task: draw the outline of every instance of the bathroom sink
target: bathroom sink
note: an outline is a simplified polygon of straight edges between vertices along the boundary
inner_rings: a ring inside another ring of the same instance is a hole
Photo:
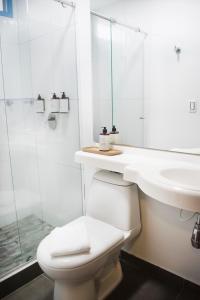
[[[153,198],[159,201],[172,206],[183,209],[195,212],[200,212],[200,168],[193,166],[185,164],[178,164],[174,166],[168,166],[163,163],[158,165],[154,164],[148,164],[127,166],[124,171],[124,179],[131,181],[136,183],[144,193]]]
[[[184,188],[200,191],[200,169],[189,169],[174,168],[170,169],[165,169],[160,171],[160,175],[165,179],[175,184]]]
[[[129,150],[126,149],[121,155],[117,155],[112,157],[88,153],[81,151],[76,152],[76,162],[84,164],[89,167],[103,169],[121,173],[124,175],[124,179],[131,182],[136,183],[143,192],[152,198],[161,202],[178,208],[200,213],[200,168],[197,164],[181,161],[180,160],[166,159],[159,157],[148,156],[137,153],[137,149]]]

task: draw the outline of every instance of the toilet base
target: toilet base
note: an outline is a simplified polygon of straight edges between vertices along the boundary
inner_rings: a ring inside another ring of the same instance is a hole
[[[102,300],[106,298],[117,286],[121,281],[123,277],[123,275],[120,262],[118,260],[106,275],[101,279],[100,278],[99,285],[98,295],[97,299],[99,300]]]
[[[95,285],[95,281],[93,280],[89,280],[91,281],[87,281],[81,284],[75,285],[67,285],[65,281],[57,281],[55,282],[54,293],[54,300],[97,300]]]
[[[108,267],[102,275],[82,283],[68,285],[65,280],[59,280],[55,281],[54,296],[54,300],[102,300],[106,298],[115,288],[119,284],[122,279],[123,275],[122,274],[121,265],[119,261],[118,261]]]

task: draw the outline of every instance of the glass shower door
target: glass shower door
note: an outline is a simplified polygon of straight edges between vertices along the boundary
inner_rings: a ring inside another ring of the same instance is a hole
[[[7,121],[5,96],[3,75],[2,56],[2,39],[0,36],[0,58],[1,56],[0,65],[0,168],[1,172],[0,181],[0,278],[4,276],[8,272],[14,268],[21,263],[21,248],[19,230],[18,222],[15,199],[14,195],[13,182],[13,177],[11,165],[11,156],[9,144]]]
[[[75,16],[73,7],[63,6],[56,1],[42,0],[13,0],[13,18],[0,18],[1,44],[1,83],[0,90],[1,94],[0,109],[2,127],[0,129],[0,174],[0,234],[3,233],[0,239],[0,263],[7,255],[6,268],[0,269],[2,276],[19,266],[35,258],[38,244],[55,226],[61,226],[82,215],[82,187],[80,166],[74,162],[74,152],[80,149],[79,138],[79,107],[77,87]],[[69,112],[54,112],[51,105],[52,92],[59,96],[64,92],[69,98]],[[45,99],[45,111],[39,114],[36,108],[38,93]],[[13,237],[15,246],[4,247],[4,242]],[[0,264],[0,268],[4,265]]]
[[[43,221],[43,209],[40,192],[40,186],[38,166],[38,158],[35,134],[35,118],[34,101],[30,98],[12,98],[12,100],[8,99],[5,100],[8,129],[12,174],[16,212],[18,221],[18,226],[21,249],[21,264],[29,261],[35,257],[37,247],[42,238],[53,228]]]
[[[37,158],[37,150],[35,144],[35,134],[34,130],[35,124],[34,118],[35,118],[34,104],[30,82],[31,81],[29,49],[29,45],[21,42],[19,34],[19,25],[17,15],[17,9],[15,9],[15,13],[13,18],[8,18],[0,17],[1,45],[1,101],[0,106],[1,112],[1,129],[2,133],[0,137],[2,166],[0,179],[7,185],[5,190],[4,186],[0,187],[1,195],[0,204],[1,202],[0,219],[1,225],[0,236],[0,267],[2,276],[35,257],[36,249],[39,242],[52,227],[46,225],[43,221],[42,203],[40,197],[39,178]],[[27,29],[24,25],[24,31]]]

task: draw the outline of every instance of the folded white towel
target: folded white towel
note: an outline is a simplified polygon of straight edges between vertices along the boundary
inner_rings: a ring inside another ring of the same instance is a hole
[[[51,232],[50,237],[51,235],[50,253],[52,257],[66,256],[87,253],[90,251],[90,243],[86,227],[84,224],[75,223],[73,224],[69,224],[65,227],[56,228]]]

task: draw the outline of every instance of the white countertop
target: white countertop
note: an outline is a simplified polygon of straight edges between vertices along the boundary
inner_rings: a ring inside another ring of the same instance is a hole
[[[123,152],[122,154],[114,156],[107,156],[89,153],[81,151],[76,152],[75,157],[76,162],[83,164],[90,167],[98,168],[118,172],[124,174],[124,179],[136,183],[144,193],[157,200],[166,204],[187,210],[200,212],[200,163],[197,163],[198,158],[185,159],[183,155],[173,154],[166,154],[155,151],[152,155],[152,151],[148,152],[148,151],[125,147],[120,147]]]

